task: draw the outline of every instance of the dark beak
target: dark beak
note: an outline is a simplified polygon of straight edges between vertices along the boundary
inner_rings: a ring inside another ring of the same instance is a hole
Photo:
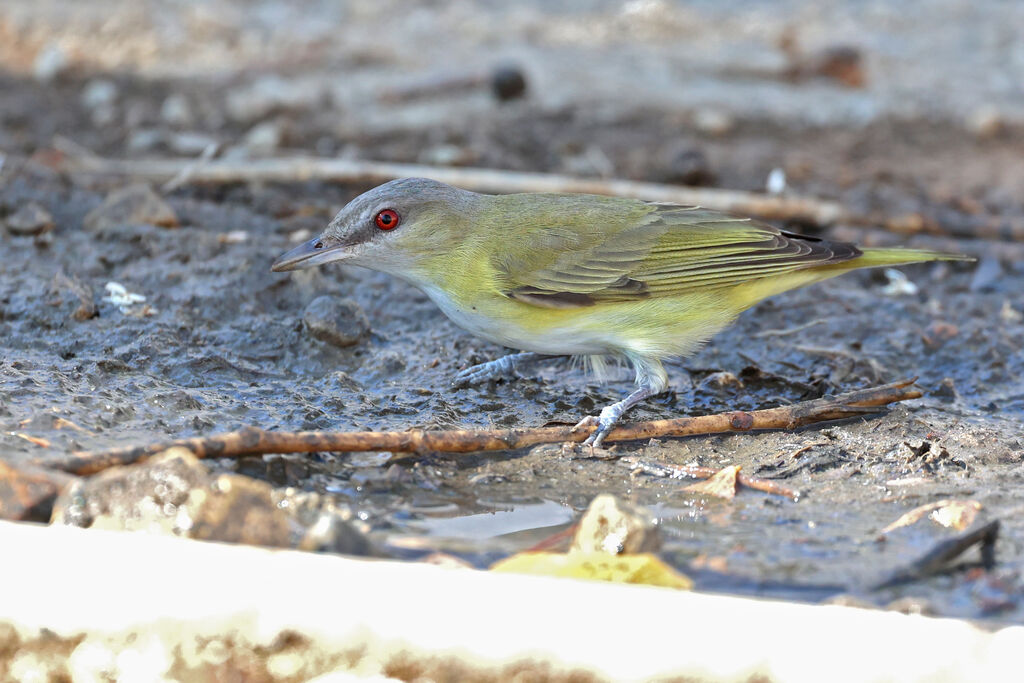
[[[302,244],[279,257],[271,266],[271,270],[275,272],[283,272],[308,268],[334,261],[341,260],[350,256],[342,245],[326,246],[322,238],[317,237]]]

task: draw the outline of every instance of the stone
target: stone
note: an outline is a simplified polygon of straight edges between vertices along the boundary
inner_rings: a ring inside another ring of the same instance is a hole
[[[68,71],[70,63],[66,50],[57,41],[51,41],[42,47],[34,60],[32,70],[33,76],[38,82],[46,84],[55,80]]]
[[[6,228],[10,234],[18,236],[36,236],[51,231],[54,227],[54,220],[52,216],[45,208],[33,202],[22,205],[12,214],[8,216],[5,222]]]
[[[706,155],[701,149],[685,145],[680,145],[671,150],[665,170],[660,179],[664,182],[675,183],[692,186],[714,185],[716,181],[716,176]]]
[[[693,124],[700,132],[714,136],[723,136],[729,133],[734,129],[736,124],[735,119],[729,112],[720,109],[708,107],[704,107],[696,110],[693,115]]]
[[[174,93],[165,98],[161,106],[160,113],[161,120],[168,125],[175,127],[186,127],[193,124],[195,119],[191,106],[187,98],[182,93]]]
[[[988,139],[996,137],[1005,131],[1007,124],[1006,117],[998,107],[990,104],[984,104],[978,106],[968,114],[964,122],[965,128],[972,134],[980,139]]]
[[[115,103],[119,95],[119,91],[117,85],[113,82],[107,79],[101,78],[97,78],[89,81],[83,89],[80,98],[83,106],[91,110],[112,105]]]
[[[312,337],[338,347],[346,347],[354,345],[369,332],[370,327],[366,314],[357,303],[349,299],[341,299],[327,294],[314,299],[306,308],[303,317],[306,328]]]
[[[495,98],[502,102],[520,98],[525,94],[527,87],[525,75],[519,67],[514,65],[503,65],[494,69],[490,78],[491,91]]]
[[[19,465],[0,459],[0,519],[26,521],[44,521],[48,519],[60,491],[74,480],[73,476],[60,472]]]
[[[95,232],[135,225],[146,224],[164,227],[176,227],[179,223],[176,213],[163,199],[146,184],[134,184],[111,192],[100,206],[96,207],[85,216],[83,226],[87,229]]]
[[[277,508],[272,499],[272,487],[267,483],[240,475],[224,474],[215,478],[208,487],[194,491],[190,497],[191,521],[192,525],[188,533],[190,538],[284,548],[293,547],[297,538],[301,535],[301,530],[286,512]]]
[[[291,490],[277,491],[266,482],[237,474],[214,475],[186,448],[171,448],[140,464],[109,469],[88,479],[75,479],[56,500],[50,523],[90,528],[152,532],[203,540],[356,555],[379,555],[363,532],[356,528],[351,511],[337,506],[332,499],[314,493]]]
[[[277,76],[266,76],[249,84],[232,89],[226,95],[226,106],[229,117],[233,120],[242,123],[248,123],[260,120],[277,111],[295,111],[314,108],[319,105],[325,94],[323,86],[306,80],[290,80]]]
[[[159,129],[151,128],[133,128],[130,133],[127,144],[128,148],[131,152],[147,152],[152,150],[164,143],[166,137],[165,132]]]
[[[364,535],[335,511],[329,509],[320,513],[314,524],[309,526],[298,545],[298,549],[315,552],[324,552],[360,556],[372,556],[377,554],[366,536]]]
[[[601,494],[593,500],[580,520],[570,551],[588,553],[600,552],[612,554],[633,554],[657,551],[661,546],[661,539],[653,516],[644,508],[626,502],[610,494]]]
[[[244,136],[242,144],[249,152],[259,154],[268,154],[273,152],[281,145],[284,136],[281,125],[274,121],[265,121],[254,126]]]
[[[178,154],[185,156],[197,156],[201,154],[212,145],[218,145],[219,141],[214,137],[205,133],[193,131],[183,131],[181,132],[173,133],[166,136],[165,142],[169,149]]]
[[[51,523],[90,528],[157,531],[177,535],[188,535],[192,525],[192,513],[187,510],[193,490],[206,485],[209,479],[208,471],[191,452],[182,448],[171,448],[140,465],[111,468],[90,478],[77,481],[60,496],[54,506]]]

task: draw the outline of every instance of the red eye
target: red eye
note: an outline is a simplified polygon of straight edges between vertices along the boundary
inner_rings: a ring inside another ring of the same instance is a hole
[[[401,219],[398,213],[391,209],[383,209],[375,216],[375,223],[378,228],[382,230],[391,230],[395,228],[399,225]]]

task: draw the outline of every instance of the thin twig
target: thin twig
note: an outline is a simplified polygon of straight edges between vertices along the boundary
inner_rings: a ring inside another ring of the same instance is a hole
[[[697,466],[684,466],[668,465],[639,460],[634,458],[623,458],[622,462],[645,474],[675,479],[709,479],[720,471],[720,468]],[[748,476],[740,473],[736,475],[736,482],[745,487],[771,494],[783,496],[793,500],[798,500],[801,495],[799,491],[787,488],[772,481]]]
[[[210,160],[197,166],[194,159],[164,159],[120,160],[68,155],[61,168],[74,173],[123,176],[154,182],[165,182],[188,173],[186,181],[192,183],[281,182],[318,181],[373,184],[404,177],[425,177],[474,191],[502,193],[521,192],[583,193],[640,198],[650,201],[702,206],[711,209],[780,220],[803,220],[826,226],[835,222],[845,213],[840,205],[831,201],[730,190],[688,187],[623,180],[588,179],[556,174],[529,173],[477,168],[459,168],[344,159],[297,157],[237,161],[228,159]]]
[[[822,323],[829,322],[825,319],[817,319],[812,321],[802,324],[792,328],[784,329],[771,329],[762,331],[754,334],[754,338],[763,338],[775,336],[787,336],[804,330]]]
[[[942,540],[923,555],[906,566],[892,572],[886,577],[872,586],[870,590],[879,590],[912,582],[947,572],[955,568],[950,563],[975,544],[979,546],[982,567],[991,568],[995,563],[995,544],[997,540],[1000,526],[999,520],[991,520],[977,525],[954,537]]]
[[[190,164],[182,167],[180,171],[173,177],[161,186],[161,192],[166,194],[190,182],[198,171],[205,165],[210,162],[220,149],[220,142],[211,142],[204,148],[199,156]]]
[[[568,425],[542,428],[503,430],[469,430],[382,432],[274,432],[252,427],[215,436],[180,439],[145,446],[127,447],[95,452],[76,452],[62,458],[40,460],[37,464],[79,474],[91,474],[114,466],[135,463],[172,447],[184,447],[200,458],[233,457],[274,453],[383,451],[423,453],[428,452],[461,453],[513,450],[545,443],[578,442],[588,437],[593,428],[576,430]],[[735,411],[711,415],[625,424],[611,431],[606,442],[771,429],[789,429],[813,423],[856,417],[878,412],[879,407],[895,402],[918,398],[923,394],[912,387],[914,378],[890,384],[786,406],[749,412]]]

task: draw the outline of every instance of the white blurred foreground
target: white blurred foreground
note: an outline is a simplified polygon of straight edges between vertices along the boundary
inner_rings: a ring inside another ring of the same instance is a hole
[[[1024,626],[987,632],[965,622],[838,606],[810,606],[625,585],[489,573],[465,569],[223,545],[160,536],[2,522],[0,528],[2,596],[0,610],[0,673],[6,678],[63,673],[75,680],[210,680],[238,674],[280,680],[330,679],[336,681],[362,676],[462,680],[524,676],[531,680],[645,680],[678,677],[690,680],[871,681],[1017,680]]]

